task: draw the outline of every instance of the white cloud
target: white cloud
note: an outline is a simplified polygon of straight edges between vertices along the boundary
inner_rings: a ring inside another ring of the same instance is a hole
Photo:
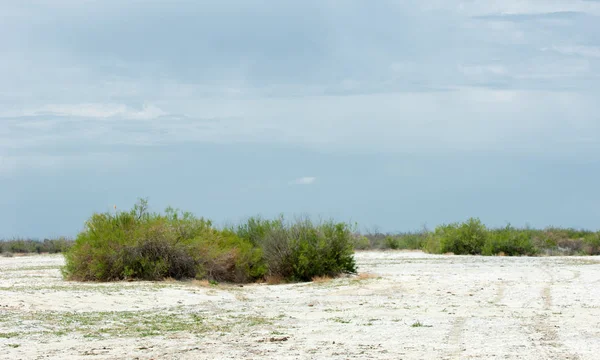
[[[58,171],[62,169],[74,167],[91,167],[96,171],[102,173],[126,166],[131,159],[129,155],[121,153],[93,152],[92,153],[63,155],[47,154],[38,153],[34,154],[6,155],[0,154],[0,176],[10,176],[23,171],[31,170]]]
[[[596,58],[600,58],[600,47],[596,46],[554,46],[540,49],[543,51],[553,51],[565,55],[574,55],[578,56]]]
[[[44,106],[37,110],[26,113],[25,115],[34,116],[49,114],[59,116],[65,116],[95,118],[103,118],[118,117],[127,119],[144,120],[156,118],[166,114],[163,110],[153,105],[146,104],[140,109],[134,109],[128,106],[121,104],[88,104],[53,104]]]
[[[459,71],[465,75],[479,77],[489,75],[507,75],[507,70],[504,66],[496,64],[488,64],[486,65],[463,65],[459,66]]]
[[[290,182],[289,184],[292,185],[310,185],[315,183],[316,179],[316,177],[301,177]]]
[[[581,12],[593,14],[600,14],[600,4],[584,0],[506,0],[500,1],[478,0],[461,1],[457,2],[445,0],[428,0],[424,1],[419,1],[422,8],[440,10],[452,10],[468,16],[493,15],[499,14],[512,15],[530,15],[563,12]]]

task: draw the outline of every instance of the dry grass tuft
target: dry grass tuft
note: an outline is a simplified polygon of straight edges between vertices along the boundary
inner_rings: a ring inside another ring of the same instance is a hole
[[[358,273],[357,279],[362,280],[364,280],[378,278],[378,275],[371,273],[360,273],[359,275]]]
[[[205,279],[203,280],[197,280],[195,279],[191,281],[191,283],[193,286],[202,287],[210,287],[211,285],[209,281]]]
[[[323,276],[316,276],[311,279],[314,283],[324,283],[329,282],[334,279],[330,276],[325,275]]]

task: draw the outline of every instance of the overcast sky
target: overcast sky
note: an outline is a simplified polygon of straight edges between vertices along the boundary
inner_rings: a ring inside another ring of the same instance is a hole
[[[385,231],[413,230],[477,216],[490,225],[600,227],[600,0],[474,0],[282,1],[0,0],[0,237],[76,235],[92,212],[130,208],[138,197],[147,197],[153,210],[162,211],[168,204],[220,222],[236,222],[249,215],[306,214],[358,222],[363,229],[377,227]]]

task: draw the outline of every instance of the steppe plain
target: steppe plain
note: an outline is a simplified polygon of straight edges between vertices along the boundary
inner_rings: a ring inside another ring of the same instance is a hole
[[[435,255],[406,251],[366,251],[356,253],[359,274],[307,283],[271,285],[265,284],[217,284],[195,281],[85,283],[64,281],[59,270],[64,262],[62,255],[40,255],[0,258],[0,358],[5,359],[477,359],[600,359],[600,257],[496,257]]]

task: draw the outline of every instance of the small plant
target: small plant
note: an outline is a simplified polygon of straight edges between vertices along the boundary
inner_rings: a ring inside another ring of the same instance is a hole
[[[415,322],[410,326],[414,328],[419,327],[432,327],[432,325],[426,325],[420,322],[421,321],[417,321]]]

